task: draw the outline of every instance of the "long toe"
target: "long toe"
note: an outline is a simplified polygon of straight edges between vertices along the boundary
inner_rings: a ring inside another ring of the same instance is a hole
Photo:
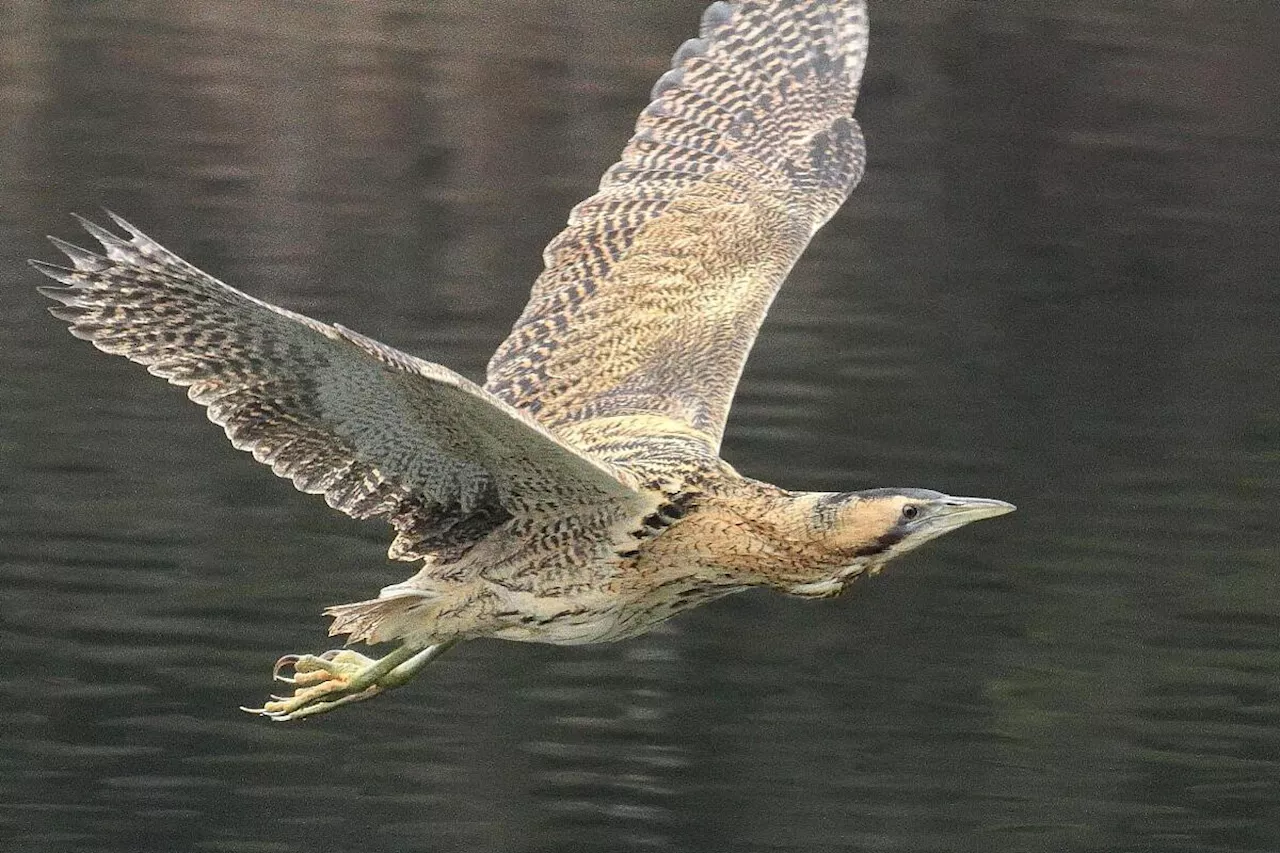
[[[286,697],[274,696],[260,708],[243,707],[242,710],[280,721],[291,720],[326,712],[342,705],[365,700],[383,692],[383,688],[373,683],[370,677],[378,661],[346,649],[329,651],[321,655],[286,655],[278,660],[273,670],[273,679],[294,686],[293,695]],[[285,674],[291,668],[293,675]]]
[[[318,672],[328,673],[333,678],[353,678],[370,669],[377,661],[366,656],[347,649],[336,649],[327,651],[319,655],[287,655],[281,659],[281,663],[288,660],[297,675]]]
[[[377,660],[346,649],[331,650],[319,655],[286,655],[278,660],[273,669],[273,679],[294,686],[293,695],[286,697],[274,696],[260,708],[241,708],[246,711],[280,721],[292,720],[327,712],[347,704],[368,699],[404,684],[426,665],[457,643],[455,638],[425,646],[406,643]]]

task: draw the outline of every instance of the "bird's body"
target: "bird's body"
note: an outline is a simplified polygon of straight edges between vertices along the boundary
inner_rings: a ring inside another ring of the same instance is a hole
[[[512,519],[491,532],[452,563],[431,559],[417,576],[385,589],[378,599],[330,608],[335,630],[359,641],[378,642],[426,631],[426,642],[478,636],[569,645],[617,640],[635,636],[678,613],[723,596],[757,586],[771,586],[799,596],[826,597],[838,594],[851,579],[869,570],[876,571],[888,557],[893,544],[843,532],[843,538],[821,537],[824,511],[833,527],[840,512],[862,500],[838,493],[793,493],[743,477],[723,463],[638,511],[607,505],[537,522]],[[888,530],[896,519],[884,519],[865,506],[868,530]],[[921,490],[911,490],[926,500],[943,496]]]
[[[862,135],[851,115],[867,47],[866,11],[861,0],[741,0],[708,7],[700,36],[682,45],[621,157],[545,252],[546,267],[512,333],[493,356],[484,386],[344,328],[269,305],[211,278],[113,215],[127,239],[85,221],[105,256],[55,240],[74,267],[35,266],[70,287],[46,289],[74,334],[184,387],[237,446],[352,517],[385,519],[397,530],[389,556],[422,563],[421,571],[370,600],[331,608],[332,632],[370,643],[397,641],[400,647],[378,661],[347,651],[283,658],[275,676],[298,686],[295,694],[257,710],[281,720],[319,713],[398,685],[455,642],[479,636],[570,645],[624,639],[703,602],[759,585],[810,598],[838,594],[853,577],[878,571],[890,558],[963,524],[1013,509],[1006,503],[915,489],[830,493],[792,492],[742,476],[719,457],[720,439],[743,364],[776,291],[809,241],[859,181],[865,163]]]

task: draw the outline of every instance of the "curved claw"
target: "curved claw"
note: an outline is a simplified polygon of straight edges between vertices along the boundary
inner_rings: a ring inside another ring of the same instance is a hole
[[[301,656],[295,654],[288,654],[279,658],[273,667],[272,674],[273,680],[288,684],[295,684],[295,679],[288,676],[281,675],[281,670],[286,667],[296,665]]]

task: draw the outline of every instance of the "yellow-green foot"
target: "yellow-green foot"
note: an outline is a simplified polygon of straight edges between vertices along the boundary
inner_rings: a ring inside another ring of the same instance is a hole
[[[273,679],[295,687],[293,694],[287,697],[274,696],[260,708],[241,707],[246,711],[278,721],[289,721],[333,710],[344,705],[366,700],[406,683],[422,668],[452,646],[454,642],[445,642],[425,647],[404,645],[378,660],[346,649],[328,651],[320,655],[286,655],[280,658],[273,669]]]
[[[246,711],[280,721],[286,721],[329,711],[342,705],[371,698],[385,689],[361,678],[377,661],[349,650],[333,650],[319,655],[287,655],[280,658],[273,669],[273,679],[294,686],[295,690],[290,697],[274,696],[260,708],[241,708]],[[286,673],[291,667],[292,675]]]

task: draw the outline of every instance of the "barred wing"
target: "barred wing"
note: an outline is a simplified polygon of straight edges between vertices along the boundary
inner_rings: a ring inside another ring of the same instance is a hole
[[[49,310],[71,323],[71,332],[105,351],[147,365],[150,372],[188,389],[189,398],[208,407],[208,418],[223,426],[230,440],[306,492],[322,494],[330,505],[356,518],[384,518],[398,530],[389,556],[409,561],[441,549],[461,547],[512,516],[610,501],[643,501],[616,472],[570,448],[532,420],[459,375],[345,329],[267,304],[211,278],[112,214],[131,237],[128,241],[90,222],[80,220],[104,248],[106,257],[51,238],[73,263],[73,270],[33,260],[34,267],[69,287],[44,287],[40,290],[63,304]]]
[[[519,321],[490,361],[486,389],[553,428],[566,427],[591,451],[617,459],[647,442],[656,447],[664,435],[693,455],[716,453],[743,364],[775,293],[814,233],[831,217],[862,176],[864,143],[852,113],[867,48],[867,15],[862,0],[743,0],[714,3],[704,13],[700,36],[685,43],[675,55],[672,69],[659,80],[620,161],[607,171],[596,194],[573,209],[567,227],[545,250],[545,268]]]

